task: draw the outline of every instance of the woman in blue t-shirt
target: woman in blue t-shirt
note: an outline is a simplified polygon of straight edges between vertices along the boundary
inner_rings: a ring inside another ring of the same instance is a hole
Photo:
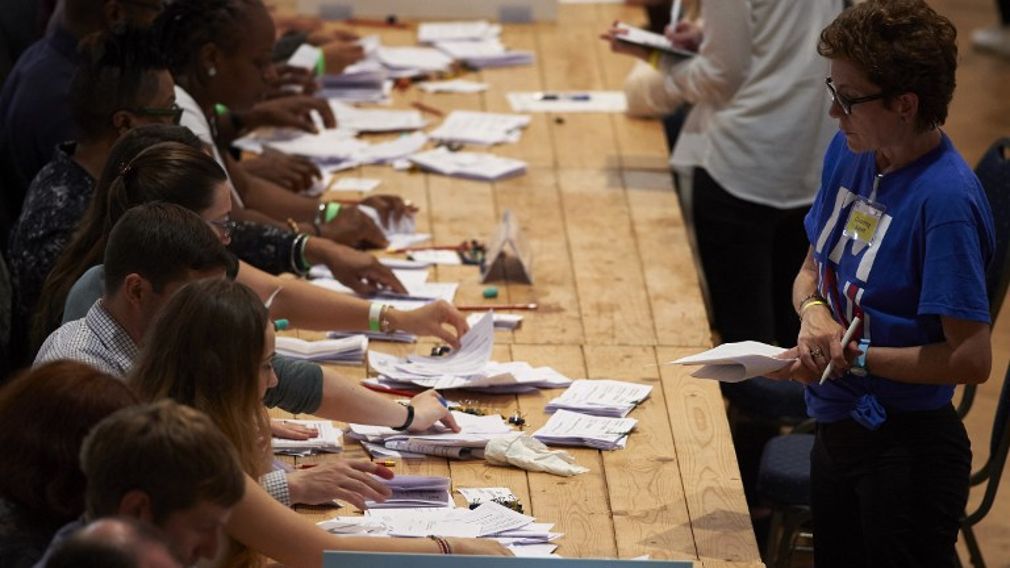
[[[811,461],[816,566],[954,566],[958,523],[968,496],[971,453],[966,431],[950,404],[955,384],[985,382],[991,369],[990,319],[984,274],[994,248],[991,212],[979,182],[941,129],[954,88],[957,52],[955,27],[920,0],[871,0],[846,11],[822,32],[818,50],[832,62],[827,87],[833,102],[830,113],[841,127],[825,155],[821,187],[804,224],[811,246],[794,284],[793,300],[802,324],[796,347],[787,354],[798,360],[778,376],[805,382],[808,411],[819,423]]]

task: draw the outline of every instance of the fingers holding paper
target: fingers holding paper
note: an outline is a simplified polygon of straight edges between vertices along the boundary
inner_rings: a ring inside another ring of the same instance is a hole
[[[453,306],[444,300],[439,300],[410,311],[390,310],[390,320],[394,328],[419,335],[436,337],[447,343],[455,349],[460,347],[459,339],[468,331],[469,327],[463,314]]]
[[[383,502],[392,494],[390,489],[381,479],[392,479],[393,471],[383,466],[364,460],[341,460],[320,464],[310,469],[298,470],[288,474],[287,478],[292,503],[314,505],[323,504],[336,499],[345,501],[363,510],[367,501]]]
[[[314,428],[307,427],[302,425],[290,423],[284,420],[271,419],[271,433],[273,437],[292,440],[306,440],[318,436],[318,431]]]

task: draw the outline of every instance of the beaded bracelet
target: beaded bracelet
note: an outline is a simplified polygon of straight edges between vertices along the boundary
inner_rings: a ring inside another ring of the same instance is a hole
[[[427,537],[436,542],[437,546],[439,547],[440,553],[445,555],[452,554],[451,548],[448,542],[445,538],[438,536],[430,535]]]

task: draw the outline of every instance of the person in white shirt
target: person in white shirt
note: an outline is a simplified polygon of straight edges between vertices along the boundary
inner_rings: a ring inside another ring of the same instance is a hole
[[[700,24],[683,22],[667,32],[676,46],[697,51],[697,56],[686,61],[617,41],[617,28],[607,34],[614,51],[634,55],[651,62],[663,72],[667,97],[694,105],[672,154],[671,163],[688,194],[701,261],[710,296],[712,325],[723,341],[757,340],[791,345],[798,328],[790,297],[793,268],[805,255],[803,217],[819,185],[821,157],[835,128],[827,113],[830,103],[823,86],[828,63],[815,54],[818,34],[843,8],[843,0],[702,0]]]

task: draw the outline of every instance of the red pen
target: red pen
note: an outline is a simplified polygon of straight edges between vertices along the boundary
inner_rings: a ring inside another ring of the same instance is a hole
[[[296,469],[309,469],[314,467],[319,464],[299,464]]]
[[[413,397],[420,393],[420,391],[411,391],[403,389],[398,389],[381,385],[379,385],[369,382],[362,381],[362,386],[371,390],[378,392],[413,398]]]
[[[411,101],[411,106],[423,112],[426,112],[433,115],[441,117],[444,116],[444,112],[443,112],[437,108],[430,106],[419,101]]]
[[[458,251],[462,249],[462,245],[432,245],[424,246],[420,245],[418,246],[414,246],[398,248],[388,248],[386,252],[395,253],[412,252],[416,251],[431,250],[447,250]]]
[[[499,310],[534,310],[538,309],[538,303],[528,303],[526,304],[497,304],[475,305],[455,305],[456,308],[461,311],[476,311]]]

